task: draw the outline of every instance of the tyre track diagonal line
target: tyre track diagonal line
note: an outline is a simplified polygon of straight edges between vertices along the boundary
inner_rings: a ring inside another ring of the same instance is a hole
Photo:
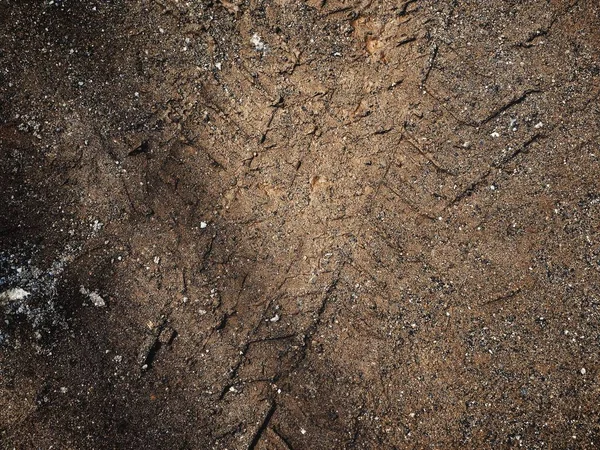
[[[297,259],[296,257],[290,263],[287,268],[282,280],[277,287],[274,294],[267,303],[257,322],[252,329],[248,333],[239,355],[238,360],[231,370],[229,378],[230,382],[226,383],[223,387],[219,396],[219,400],[223,400],[229,389],[233,385],[238,373],[246,358],[246,354],[253,343],[261,341],[252,339],[262,324],[266,314],[275,299],[281,298],[278,294],[281,289],[290,278],[287,276]],[[302,253],[303,245],[299,250],[298,254]]]
[[[269,407],[265,415],[263,420],[255,432],[247,448],[249,450],[254,450],[259,442],[262,436],[266,430],[276,410],[277,406],[275,402],[272,402]]]
[[[512,107],[519,104],[523,102],[532,94],[541,93],[542,91],[538,89],[533,88],[531,89],[526,89],[523,93],[518,96],[514,97],[502,106],[498,108],[487,116],[476,123],[477,126],[481,126],[486,124],[498,116]]]
[[[288,450],[293,450],[293,448],[289,442],[288,439],[283,436],[280,431],[278,431],[275,427],[271,427],[270,429],[276,436],[284,447]]]
[[[540,139],[546,137],[538,132],[529,139],[507,156],[499,161],[491,164],[477,179],[473,181],[447,204],[443,210],[447,210],[475,192],[480,186],[484,184],[494,169],[501,169],[503,167],[522,153],[533,143]]]

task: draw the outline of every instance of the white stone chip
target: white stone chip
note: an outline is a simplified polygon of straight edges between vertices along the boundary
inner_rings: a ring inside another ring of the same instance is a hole
[[[23,300],[31,294],[29,292],[21,288],[14,288],[0,293],[0,302],[11,301],[16,301]]]

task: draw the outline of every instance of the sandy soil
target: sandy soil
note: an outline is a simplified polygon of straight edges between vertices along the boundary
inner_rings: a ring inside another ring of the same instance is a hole
[[[600,444],[600,5],[596,0],[382,1],[245,1],[0,0],[0,419],[0,442],[5,449],[248,449],[593,448]]]

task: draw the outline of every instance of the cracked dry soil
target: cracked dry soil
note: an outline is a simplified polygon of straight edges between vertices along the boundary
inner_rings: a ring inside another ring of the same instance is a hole
[[[0,369],[0,441],[4,449],[246,449],[595,448],[600,442],[600,147],[600,6],[596,0],[475,1],[229,0],[82,1],[0,0]]]

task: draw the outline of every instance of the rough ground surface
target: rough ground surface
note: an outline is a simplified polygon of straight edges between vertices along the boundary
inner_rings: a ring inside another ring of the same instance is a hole
[[[600,6],[596,0],[482,1],[245,1],[0,0],[0,295],[0,441],[6,449],[177,449],[592,448],[600,444],[600,106]]]

